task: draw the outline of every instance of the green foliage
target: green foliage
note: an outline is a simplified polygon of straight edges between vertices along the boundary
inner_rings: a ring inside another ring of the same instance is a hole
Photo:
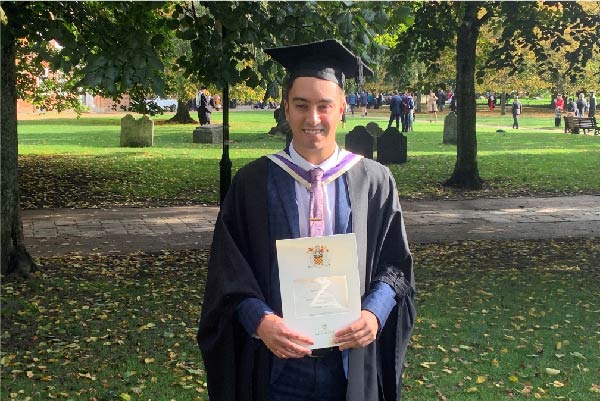
[[[262,87],[268,90],[268,85],[275,81],[280,82],[284,74],[282,68],[276,65],[263,54],[262,49],[284,45],[296,44],[331,38],[339,39],[370,64],[383,48],[375,39],[377,34],[383,32],[385,22],[388,18],[385,4],[366,2],[198,2],[184,3],[177,5],[168,26],[174,27],[179,26],[177,37],[191,41],[192,57],[182,57],[177,62],[204,82],[212,83],[221,89],[227,82],[231,85],[243,83],[250,88]]]
[[[586,74],[586,68],[598,69],[599,36],[598,3],[568,2],[480,2],[481,14],[487,23],[482,29],[478,42],[477,73],[478,83],[485,84],[484,76],[491,76],[486,87],[490,89],[501,88],[508,77],[517,76],[514,82],[524,82],[523,90],[530,90],[526,82],[534,76],[546,79],[547,88],[555,86],[564,75],[568,81],[577,82],[592,74]],[[396,43],[387,65],[392,74],[396,73],[400,78],[409,71],[417,69],[421,71],[413,83],[422,88],[437,87],[444,78],[454,80],[454,76],[445,71],[450,59],[454,64],[455,45],[458,23],[464,4],[447,2],[412,3],[414,17],[413,24],[407,29],[397,29],[394,20],[390,29],[397,34],[395,40],[387,39]],[[591,67],[587,67],[588,61],[596,57],[598,62]],[[427,68],[420,69],[416,62],[426,63]],[[554,57],[561,52],[561,60]]]
[[[3,40],[20,39],[19,56],[29,58],[33,66],[39,68],[42,62],[48,62],[53,70],[65,74],[65,78],[73,82],[60,90],[74,92],[81,86],[94,93],[116,99],[122,94],[128,92],[139,104],[143,104],[143,98],[152,92],[162,94],[164,86],[162,76],[163,65],[160,55],[160,49],[165,43],[166,29],[161,11],[162,3],[156,2],[65,2],[3,2],[2,6],[8,22],[3,29]],[[20,63],[19,67],[29,69],[21,72],[19,84],[23,84],[26,78],[33,79],[39,75],[26,63]],[[35,97],[37,93],[22,86],[19,94],[24,98]],[[48,46],[49,40],[55,40],[61,47],[56,51]]]

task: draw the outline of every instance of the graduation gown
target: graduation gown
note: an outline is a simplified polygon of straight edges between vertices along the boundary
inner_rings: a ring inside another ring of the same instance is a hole
[[[281,313],[281,302],[277,272],[275,240],[298,237],[298,214],[294,200],[294,180],[267,158],[263,157],[243,167],[236,175],[222,205],[216,222],[201,317],[197,338],[206,370],[210,401],[268,401],[272,356],[261,340],[249,336],[239,322],[236,310],[241,301],[250,297],[261,299],[277,313]],[[375,280],[389,284],[395,291],[397,302],[375,341],[366,347],[351,350],[349,354],[347,401],[395,401],[399,399],[402,385],[401,379],[404,357],[414,323],[414,280],[411,255],[408,248],[402,214],[394,181],[387,168],[372,160],[362,159],[341,177],[337,186],[346,185],[351,213],[336,213],[336,227],[348,227],[357,237],[361,294],[365,295]]]

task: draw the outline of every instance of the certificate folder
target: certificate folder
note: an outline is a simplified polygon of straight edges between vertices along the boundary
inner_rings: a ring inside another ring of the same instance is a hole
[[[311,237],[276,241],[283,315],[285,323],[292,329],[313,339],[314,343],[310,348],[314,349],[335,346],[334,333],[359,318],[361,306],[356,238],[354,233],[319,237]]]

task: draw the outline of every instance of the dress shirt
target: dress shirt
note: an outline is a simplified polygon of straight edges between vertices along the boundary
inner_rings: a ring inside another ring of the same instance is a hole
[[[362,301],[361,309],[370,311],[377,317],[380,331],[389,315],[396,304],[395,292],[389,285],[381,282],[374,282]],[[264,315],[274,313],[270,307],[258,298],[247,298],[240,303],[237,309],[239,321],[248,333],[257,338],[256,330]],[[295,180],[296,201],[299,214],[299,230],[301,238],[309,236],[310,193],[307,188]],[[335,180],[324,187],[324,234],[331,236],[334,232],[336,195]],[[294,149],[292,141],[289,148],[290,156],[295,164],[307,171],[317,167],[321,168],[325,172],[336,165],[341,154],[338,145],[332,156],[327,159],[319,165],[315,165],[300,156]]]

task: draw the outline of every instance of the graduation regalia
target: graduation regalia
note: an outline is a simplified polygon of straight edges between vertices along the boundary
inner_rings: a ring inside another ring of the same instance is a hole
[[[242,168],[237,174],[223,203],[216,223],[209,263],[209,269],[197,340],[201,350],[207,373],[209,396],[212,401],[267,401],[269,394],[272,355],[261,341],[248,335],[238,321],[236,310],[241,301],[247,298],[257,298],[265,302],[277,313],[281,312],[275,240],[298,237],[298,214],[294,201],[294,179],[268,158],[263,157]],[[411,256],[408,248],[401,210],[394,181],[387,168],[371,160],[362,159],[336,181],[337,196],[349,195],[344,204],[336,210],[336,232],[354,232],[357,237],[361,290],[363,297],[375,281],[385,282],[395,290],[397,303],[382,328],[375,342],[366,347],[350,350],[347,392],[347,401],[399,400],[403,360],[414,323],[414,281]]]
[[[249,315],[243,312],[238,316],[239,306],[253,298],[263,302],[276,313],[281,315],[281,301],[275,240],[300,237],[298,206],[296,202],[295,183],[292,172],[294,166],[286,165],[286,158],[263,157],[242,168],[236,175],[221,207],[215,228],[201,318],[197,337],[207,373],[209,396],[212,401],[268,401],[272,375],[278,378],[278,372],[290,372],[297,361],[276,359],[262,341],[250,335],[239,321]],[[357,238],[360,286],[363,301],[378,293],[377,288],[385,287],[397,302],[380,329],[376,341],[365,347],[348,350],[343,353],[347,369],[346,401],[397,401],[400,395],[403,360],[414,323],[414,282],[411,256],[408,249],[402,215],[395,184],[387,168],[373,161],[348,156],[352,160],[342,174],[330,175],[336,190],[334,233],[354,232]],[[344,88],[345,77],[354,77],[360,84],[364,76],[374,74],[362,61],[337,41],[329,40],[290,47],[266,49],[266,53],[286,68],[290,75],[290,86],[298,77],[310,77],[331,81]],[[294,132],[295,137],[303,133]]]

